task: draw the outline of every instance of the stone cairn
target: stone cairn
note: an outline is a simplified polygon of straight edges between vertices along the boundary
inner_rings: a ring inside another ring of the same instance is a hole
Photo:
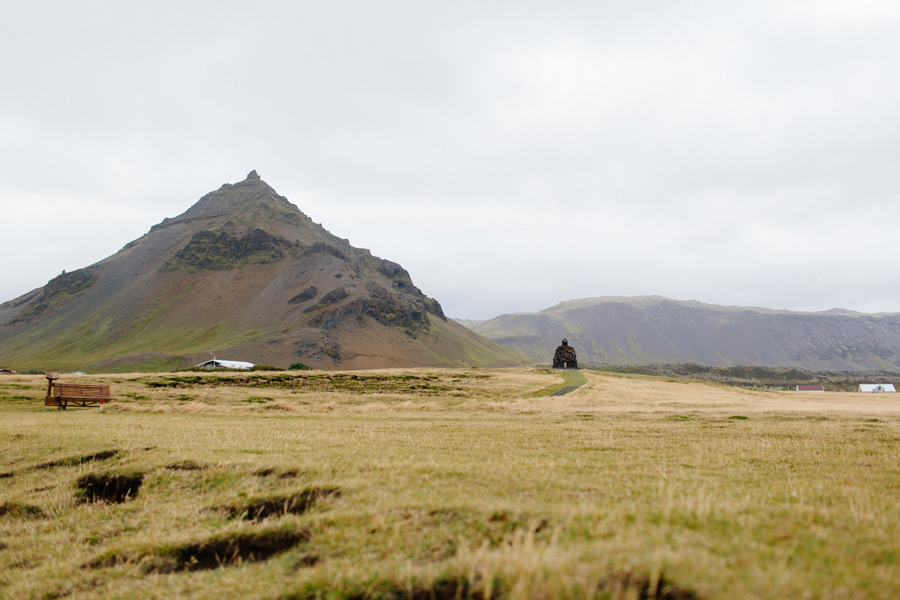
[[[578,367],[576,355],[574,348],[568,345],[567,339],[563,338],[561,346],[557,347],[553,359],[553,368],[562,368],[577,369]]]

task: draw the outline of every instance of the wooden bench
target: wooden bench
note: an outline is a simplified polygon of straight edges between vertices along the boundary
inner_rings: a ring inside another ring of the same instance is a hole
[[[48,380],[48,387],[45,406],[55,406],[60,410],[66,410],[68,405],[84,407],[99,403],[101,410],[104,403],[114,400],[110,395],[109,385],[83,384],[57,383],[58,374],[45,372],[45,376]]]

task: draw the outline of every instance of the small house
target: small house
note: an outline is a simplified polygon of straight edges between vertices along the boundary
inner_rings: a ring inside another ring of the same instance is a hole
[[[255,365],[254,363],[239,361],[235,361],[216,359],[212,359],[196,365],[196,368],[207,368],[211,369],[216,368],[222,368],[240,370],[247,370],[252,369]]]
[[[818,384],[798,384],[796,387],[796,391],[801,392],[825,392],[824,385]]]
[[[859,392],[875,393],[888,392],[896,392],[895,386],[892,384],[859,384]]]

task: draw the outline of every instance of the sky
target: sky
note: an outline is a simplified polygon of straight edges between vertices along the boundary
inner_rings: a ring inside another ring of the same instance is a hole
[[[900,312],[900,250],[900,1],[867,0],[510,2],[157,0],[153,2],[0,0],[0,303],[41,286],[62,271],[82,268],[111,255],[163,219],[181,214],[208,191],[243,179],[250,169],[333,234],[404,266],[422,291],[439,300],[448,316],[484,320],[504,313],[537,311],[565,300],[590,297],[653,295],[718,304],[812,311],[839,307],[866,312]]]

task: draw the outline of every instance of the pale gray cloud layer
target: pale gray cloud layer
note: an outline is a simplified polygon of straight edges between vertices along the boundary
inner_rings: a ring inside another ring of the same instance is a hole
[[[837,306],[866,311],[900,311],[900,282],[895,275],[900,215],[900,2],[879,0],[755,2],[367,2],[0,2],[0,250],[5,258],[0,301],[26,293],[60,272],[95,263],[224,182],[239,181],[251,169],[332,232],[408,268],[417,284],[454,316],[485,318],[504,312],[538,310],[562,300],[588,296],[653,294],[718,303],[820,311]]]

